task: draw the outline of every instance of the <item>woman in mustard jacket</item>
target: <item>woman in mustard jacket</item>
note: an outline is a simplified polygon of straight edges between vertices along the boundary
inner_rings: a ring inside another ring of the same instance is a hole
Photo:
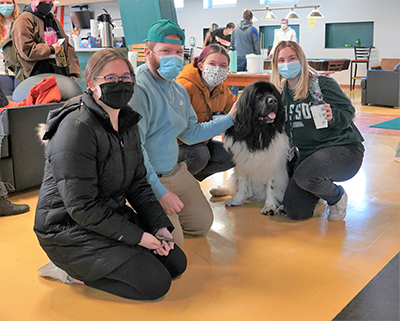
[[[199,56],[195,58],[193,62],[183,68],[176,81],[184,86],[188,93],[193,107],[198,117],[198,122],[205,122],[210,121],[214,118],[229,112],[236,99],[224,82],[227,76],[229,68],[229,56],[225,48],[217,44],[213,44],[206,47]],[[221,141],[212,140],[189,146],[182,143],[180,145],[178,162],[184,161],[187,165],[189,170],[197,180],[201,181],[213,174],[219,172],[226,171],[234,166],[232,155],[225,150]]]

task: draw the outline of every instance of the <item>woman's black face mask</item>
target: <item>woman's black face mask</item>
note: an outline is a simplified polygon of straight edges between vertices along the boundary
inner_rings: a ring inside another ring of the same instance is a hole
[[[118,81],[117,85],[111,86],[106,83],[101,84],[100,86],[102,93],[99,99],[108,106],[114,109],[120,109],[126,106],[132,97],[134,92],[134,82],[128,82]]]
[[[48,15],[51,11],[53,7],[53,2],[48,3],[46,2],[40,2],[37,6],[35,11],[43,15],[44,16]]]

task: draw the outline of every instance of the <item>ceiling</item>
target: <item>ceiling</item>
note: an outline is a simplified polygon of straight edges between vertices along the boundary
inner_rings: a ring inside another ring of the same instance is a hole
[[[82,4],[86,3],[90,3],[107,2],[117,2],[118,0],[78,0],[55,0],[58,2],[56,6],[65,5]],[[26,4],[30,3],[30,0],[18,0],[17,3],[20,4]]]

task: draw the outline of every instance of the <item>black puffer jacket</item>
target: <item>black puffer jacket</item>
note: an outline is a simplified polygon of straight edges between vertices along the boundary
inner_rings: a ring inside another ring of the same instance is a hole
[[[64,107],[51,112],[47,120],[48,130],[43,138],[50,139],[46,148],[46,160],[44,177],[39,196],[34,227],[35,232],[41,245],[51,260],[73,277],[85,281],[92,281],[104,277],[123,263],[146,249],[138,245],[144,231],[154,234],[163,226],[173,231],[173,226],[155,197],[146,179],[146,171],[143,161],[137,124],[141,116],[128,106],[121,109],[119,115],[119,133],[114,130],[107,114],[93,99],[90,94],[85,93],[82,98],[78,97],[66,103]],[[126,199],[131,206],[126,206]]]

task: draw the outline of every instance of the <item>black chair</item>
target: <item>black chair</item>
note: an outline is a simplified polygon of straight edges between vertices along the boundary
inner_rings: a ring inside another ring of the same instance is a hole
[[[350,65],[350,90],[354,89],[356,80],[360,80],[367,76],[358,76],[357,74],[357,70],[358,64],[366,64],[366,70],[370,69],[369,68],[370,57],[371,53],[372,47],[360,47],[354,46],[355,59],[351,60]],[[354,68],[354,75],[353,72],[353,64],[355,65]]]

